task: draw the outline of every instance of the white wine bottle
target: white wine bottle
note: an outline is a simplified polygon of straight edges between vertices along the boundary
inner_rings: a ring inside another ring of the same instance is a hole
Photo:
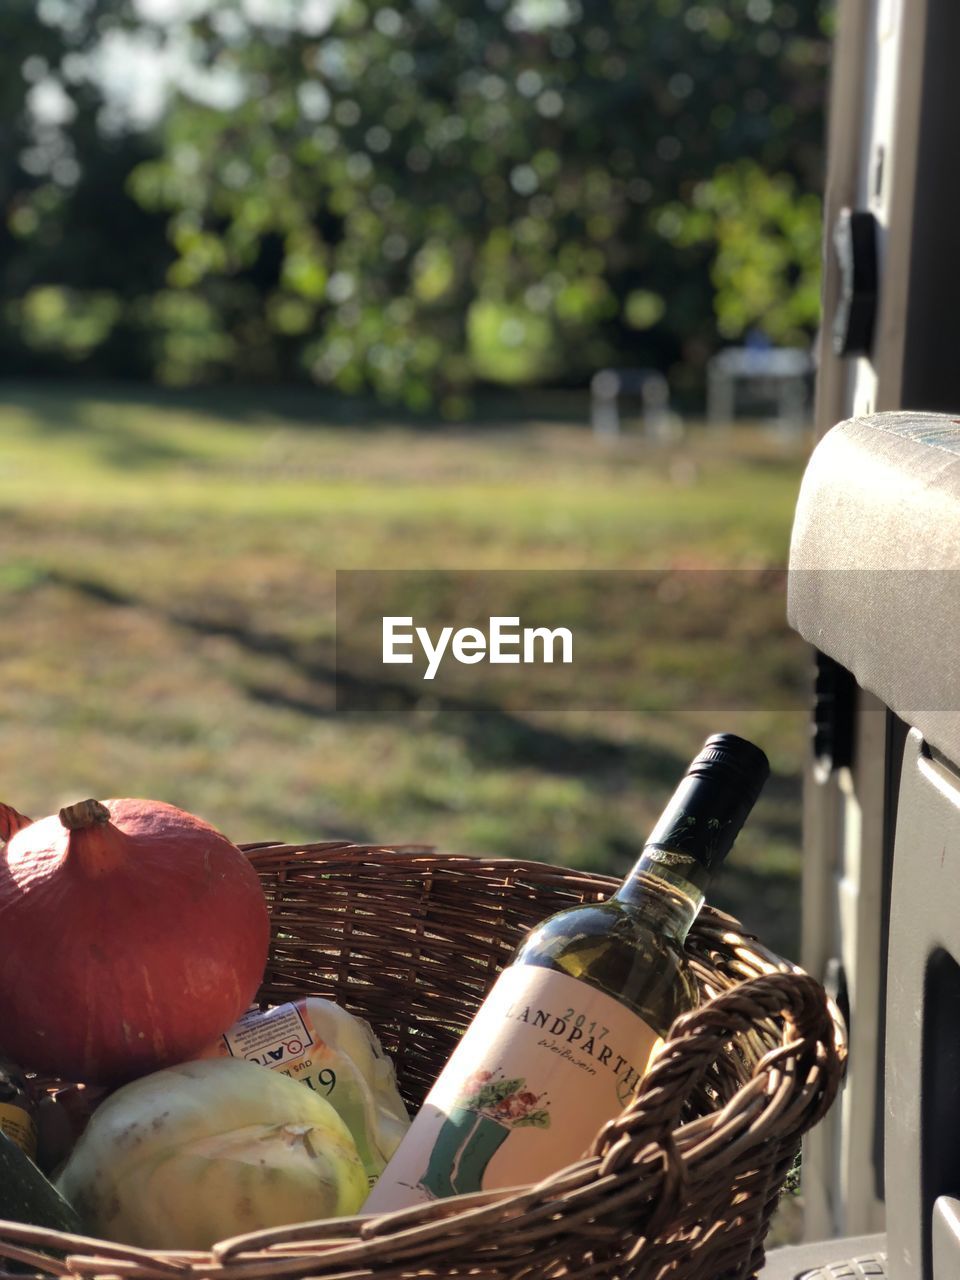
[[[730,733],[709,737],[664,810],[632,871],[610,900],[566,909],[550,917],[526,936],[468,1028],[364,1206],[364,1212],[387,1212],[434,1199],[538,1181],[583,1156],[600,1127],[630,1102],[674,1018],[697,1004],[697,988],[684,962],[683,941],[703,901],[707,881],[730,850],[770,771],[766,756],[758,747]]]

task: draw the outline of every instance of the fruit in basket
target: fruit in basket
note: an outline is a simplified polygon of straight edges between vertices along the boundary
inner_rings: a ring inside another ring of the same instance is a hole
[[[255,1064],[230,1059],[189,1062],[154,1074],[120,1088],[97,1109],[58,1181],[58,1187],[100,1236],[117,1242],[154,1249],[204,1249],[224,1238],[268,1227],[356,1213],[367,1192],[367,1180],[357,1149],[343,1121],[325,1100],[282,1074],[264,1071]]]
[[[12,832],[0,855],[0,1048],[26,1069],[90,1083],[115,1084],[195,1056],[248,1008],[263,977],[269,938],[269,914],[259,880],[244,853],[208,823],[169,804],[145,800],[84,801]]]
[[[356,1143],[371,1185],[376,1181],[410,1126],[410,1119],[399,1092],[394,1067],[369,1023],[326,998],[309,997],[265,1010],[251,1009],[202,1056],[236,1057],[285,1074],[326,1098],[345,1122]]]

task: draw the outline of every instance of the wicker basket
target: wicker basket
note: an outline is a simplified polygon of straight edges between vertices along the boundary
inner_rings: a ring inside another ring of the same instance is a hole
[[[766,1229],[803,1134],[828,1109],[842,1078],[845,1049],[839,1018],[817,982],[742,935],[733,919],[704,907],[687,944],[705,1004],[676,1022],[671,1038],[636,1100],[598,1134],[591,1153],[538,1185],[458,1197],[390,1214],[304,1223],[223,1242],[208,1253],[156,1253],[0,1222],[0,1278],[13,1262],[47,1275],[241,1280],[472,1277],[477,1280],[629,1276],[644,1280],[732,1280],[754,1276],[762,1264]],[[308,993],[327,996],[369,1019],[395,1062],[406,1102],[416,1108],[523,932],[557,908],[608,896],[616,883],[606,877],[531,862],[438,855],[425,848],[327,844],[247,846],[270,901],[275,937],[261,995],[269,1003]]]

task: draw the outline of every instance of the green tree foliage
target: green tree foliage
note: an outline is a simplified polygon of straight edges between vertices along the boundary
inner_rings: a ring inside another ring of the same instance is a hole
[[[822,0],[416,0],[403,6],[372,0],[194,0],[188,29],[194,78],[169,104],[154,156],[105,182],[104,159],[87,150],[105,218],[130,217],[131,194],[144,213],[131,238],[148,245],[137,282],[83,283],[95,306],[77,328],[78,282],[35,272],[21,318],[27,333],[59,330],[68,346],[109,349],[123,328],[140,333],[157,376],[178,383],[209,377],[310,378],[352,393],[367,389],[417,410],[435,402],[456,414],[474,384],[576,383],[609,362],[669,368],[681,391],[719,342],[759,326],[777,340],[801,341],[815,326],[825,68],[829,46]],[[65,235],[80,206],[74,193],[58,216]],[[101,23],[120,20],[98,0],[87,0]],[[160,219],[166,222],[169,249],[151,240]],[[124,157],[147,140],[127,136]],[[173,37],[169,24],[155,32],[159,44]]]
[[[148,378],[155,369],[146,303],[163,284],[173,254],[166,240],[164,217],[144,211],[127,191],[128,177],[137,164],[157,152],[151,140],[110,119],[104,99],[91,74],[91,58],[108,32],[116,30],[125,17],[123,0],[40,0],[9,0],[0,9],[0,110],[4,124],[0,145],[0,368],[18,374],[87,372]]]
[[[713,253],[714,308],[720,335],[735,339],[754,324],[780,343],[801,343],[820,318],[819,257],[821,237],[821,201],[815,193],[799,191],[796,181],[787,174],[770,175],[751,159],[722,166],[710,181],[697,184],[688,203],[675,202],[662,210],[656,222],[659,233],[679,250],[694,245],[708,246]]]

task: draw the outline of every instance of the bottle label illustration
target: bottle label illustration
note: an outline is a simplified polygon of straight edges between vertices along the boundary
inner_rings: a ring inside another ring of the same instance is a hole
[[[552,1120],[541,1096],[528,1089],[524,1077],[496,1078],[491,1071],[481,1070],[468,1077],[449,1114],[443,1122],[430,1153],[427,1166],[418,1184],[436,1198],[482,1190],[487,1167],[512,1130],[526,1126],[547,1129]]]
[[[504,971],[448,1062],[409,1131],[364,1206],[364,1212],[385,1212],[437,1198],[534,1182],[577,1160],[589,1147],[598,1129],[634,1097],[646,1068],[661,1040],[642,1019],[611,997],[567,975],[534,965],[513,965]]]

